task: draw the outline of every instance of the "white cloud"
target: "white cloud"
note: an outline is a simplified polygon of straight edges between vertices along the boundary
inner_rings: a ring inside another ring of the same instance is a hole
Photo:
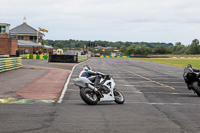
[[[11,24],[11,28],[21,24],[25,15],[29,24],[35,28],[42,27],[49,30],[45,38],[54,40],[63,39],[100,40],[119,41],[146,41],[174,43],[179,41],[185,44],[190,44],[194,38],[199,39],[200,32],[198,28],[200,25],[200,18],[198,13],[200,12],[200,1],[194,0],[56,0],[37,0],[33,1],[27,0],[0,0],[1,3],[5,3],[0,5],[0,12],[2,13],[0,17],[1,22],[3,22]]]

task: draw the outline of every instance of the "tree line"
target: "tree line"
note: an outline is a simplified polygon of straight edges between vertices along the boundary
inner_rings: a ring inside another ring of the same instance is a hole
[[[79,50],[83,49],[84,45],[87,45],[87,49],[95,53],[110,55],[111,51],[112,53],[114,51],[110,49],[106,50],[98,49],[100,50],[95,50],[94,48],[95,46],[110,47],[116,47],[122,55],[130,55],[128,56],[135,55],[141,55],[160,54],[200,54],[200,48],[199,41],[198,39],[194,39],[191,44],[187,46],[183,44],[180,42],[175,43],[175,44],[170,43],[166,43],[154,42],[156,43],[150,42],[125,42],[117,41],[119,42],[99,41],[91,41],[75,40],[69,39],[71,40],[44,40],[44,44],[53,46],[55,49],[60,48],[61,48],[64,50],[71,49],[75,49]]]

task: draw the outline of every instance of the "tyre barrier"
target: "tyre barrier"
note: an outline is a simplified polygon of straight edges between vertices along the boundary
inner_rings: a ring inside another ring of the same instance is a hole
[[[102,55],[99,57],[104,58],[130,58],[130,56],[108,56]]]
[[[10,70],[17,69],[22,67],[22,57],[15,57],[13,58],[4,58],[0,59],[0,72],[9,71]]]
[[[6,58],[10,57],[10,55],[0,55],[0,58]]]
[[[44,54],[39,55],[33,54],[24,54],[19,56],[23,58],[21,59],[48,59],[49,57],[50,56],[46,54],[42,55]]]

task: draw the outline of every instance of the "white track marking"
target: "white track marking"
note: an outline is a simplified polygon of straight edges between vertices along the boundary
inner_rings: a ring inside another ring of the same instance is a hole
[[[196,106],[200,106],[200,104],[196,103],[198,104],[184,103],[155,103],[141,102],[133,102],[129,101],[131,102],[128,101],[124,103],[127,104],[142,104],[155,105],[183,105]]]
[[[73,67],[71,72],[65,84],[60,97],[58,101],[56,102],[58,103],[62,103],[62,101],[67,90],[68,85],[71,78],[73,72],[76,66],[86,62],[90,59],[88,59],[88,60],[77,64]]]

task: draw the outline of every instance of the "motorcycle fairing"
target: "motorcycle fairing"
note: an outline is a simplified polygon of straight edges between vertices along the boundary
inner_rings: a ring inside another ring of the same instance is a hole
[[[79,77],[81,78],[77,78],[73,79],[74,84],[77,86],[85,88],[86,86],[86,84],[88,84],[92,83],[88,78],[84,77]]]
[[[110,92],[108,94],[104,94],[104,97],[99,100],[102,101],[114,101],[115,100],[114,93],[115,83],[113,79],[111,77],[111,79],[106,81],[103,85],[110,89]]]

